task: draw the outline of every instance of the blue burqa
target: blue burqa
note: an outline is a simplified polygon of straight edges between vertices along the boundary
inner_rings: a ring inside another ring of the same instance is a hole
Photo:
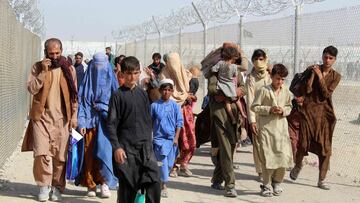
[[[106,127],[106,123],[108,111],[108,106],[111,94],[113,92],[117,90],[119,86],[117,80],[107,57],[104,53],[96,53],[90,63],[81,84],[80,84],[78,96],[79,103],[78,116],[78,127],[88,129],[93,128],[97,129],[96,143],[94,149],[94,156],[99,160],[100,166],[100,172],[103,177],[110,188],[116,188],[117,180],[113,173],[112,156],[112,147],[108,137],[108,132]],[[78,184],[82,174],[81,173],[76,182]],[[78,148],[84,149],[84,147],[80,147]],[[80,167],[82,170],[82,162]],[[78,142],[80,143],[85,144],[82,142]]]

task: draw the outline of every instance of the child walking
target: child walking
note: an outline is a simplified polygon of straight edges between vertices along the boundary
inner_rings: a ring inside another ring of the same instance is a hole
[[[286,117],[290,114],[292,105],[291,102],[291,93],[287,88],[283,86],[285,78],[288,74],[288,72],[285,66],[281,64],[275,64],[271,73],[272,84],[264,86],[256,92],[256,95],[251,108],[258,116],[258,134],[257,134],[260,147],[259,154],[262,166],[263,178],[263,185],[261,185],[261,195],[267,197],[274,195],[280,195],[284,191],[281,187],[285,173],[286,168],[292,167],[293,163],[291,144],[288,129],[288,125]],[[271,190],[271,185],[273,189],[273,193]]]
[[[124,79],[124,85],[112,94],[109,105],[108,123],[109,137],[114,155],[113,163],[114,167],[114,174],[119,178],[118,198],[117,203],[133,203],[139,190],[145,193],[145,203],[159,203],[161,190],[158,166],[154,153],[152,145],[152,123],[150,113],[150,105],[148,97],[144,90],[137,86],[140,74],[140,64],[137,58],[131,56],[125,58],[121,63],[121,73]]]
[[[212,72],[217,73],[218,82],[217,84],[217,88],[222,91],[227,98],[225,101],[225,107],[226,111],[230,118],[233,124],[237,123],[236,117],[233,113],[231,109],[231,102],[235,102],[238,109],[244,114],[243,108],[240,101],[237,97],[236,91],[237,83],[238,68],[235,63],[240,57],[240,53],[236,47],[224,47],[221,54],[222,59],[216,65],[212,67]]]
[[[170,79],[164,79],[159,82],[160,88],[159,90],[161,95],[161,99],[151,104],[151,115],[153,122],[153,145],[155,156],[159,162],[161,162],[160,170],[161,188],[161,196],[167,199],[168,195],[166,185],[169,179],[170,169],[173,167],[178,150],[178,142],[180,131],[183,126],[183,119],[181,110],[179,105],[174,101],[170,99],[170,97],[174,90],[173,91],[174,82]]]

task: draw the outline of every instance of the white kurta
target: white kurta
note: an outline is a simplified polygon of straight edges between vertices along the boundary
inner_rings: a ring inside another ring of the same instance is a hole
[[[288,130],[288,125],[286,117],[290,114],[292,106],[291,103],[291,94],[287,87],[283,87],[281,88],[278,95],[275,94],[271,85],[268,85],[263,87],[256,92],[254,101],[252,104],[251,108],[258,116],[257,123],[259,130],[258,139],[260,146],[260,155],[261,162],[266,165],[266,169],[275,169],[283,167],[286,168],[293,166],[293,159],[291,145]],[[283,115],[270,114],[270,108],[273,106],[277,106],[283,108]]]

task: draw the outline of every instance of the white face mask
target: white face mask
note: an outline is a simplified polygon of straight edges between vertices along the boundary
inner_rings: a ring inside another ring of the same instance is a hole
[[[256,60],[253,62],[254,66],[257,71],[262,71],[266,70],[266,69],[268,65],[268,63],[267,59],[263,60]]]

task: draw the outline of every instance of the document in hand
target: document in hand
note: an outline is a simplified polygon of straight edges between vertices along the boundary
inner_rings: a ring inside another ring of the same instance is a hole
[[[77,141],[78,141],[82,139],[83,137],[81,134],[74,129],[72,127],[71,136]]]
[[[80,171],[80,166],[82,161],[84,148],[83,147],[83,142],[78,142],[84,137],[78,132],[72,128],[69,143],[67,158],[66,177],[69,180],[73,180],[79,175]]]

